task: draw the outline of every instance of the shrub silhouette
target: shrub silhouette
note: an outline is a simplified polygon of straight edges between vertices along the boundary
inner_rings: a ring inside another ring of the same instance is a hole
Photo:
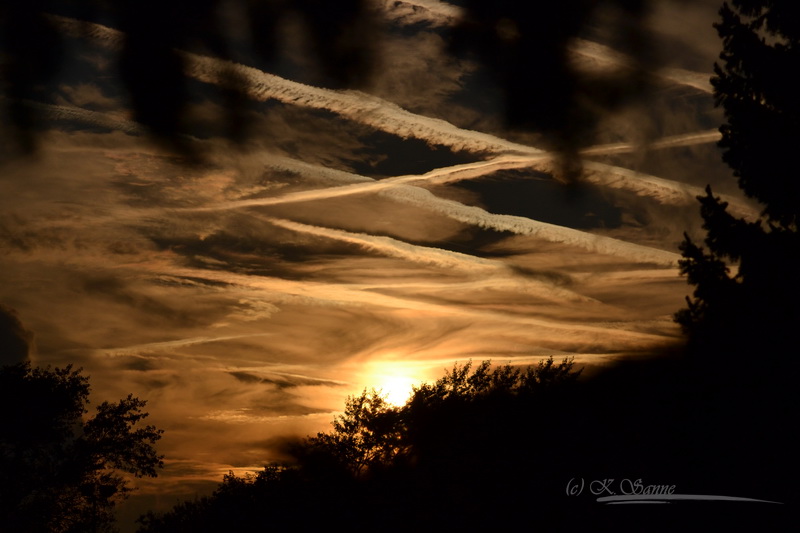
[[[4,408],[3,424],[0,430],[0,521],[4,531],[25,532],[68,532],[113,530],[114,505],[128,494],[131,489],[123,474],[155,477],[162,463],[153,446],[161,437],[162,430],[140,423],[148,414],[142,410],[147,403],[130,395],[116,403],[102,402],[92,417],[85,418],[90,389],[88,378],[70,366],[62,369],[32,368],[29,362],[0,368],[0,399]]]

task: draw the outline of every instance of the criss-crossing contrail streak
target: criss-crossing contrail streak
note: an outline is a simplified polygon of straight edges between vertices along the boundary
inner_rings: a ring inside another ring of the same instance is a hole
[[[447,122],[407,112],[395,105],[363,93],[348,91],[334,91],[308,86],[227,61],[183,52],[187,74],[207,83],[225,85],[232,70],[251,83],[244,89],[251,98],[258,100],[276,99],[287,103],[331,111],[353,120],[402,137],[413,137],[459,150],[466,150],[481,153],[507,153],[491,160],[434,170],[422,175],[400,176],[379,181],[348,185],[320,190],[303,191],[278,197],[234,201],[193,209],[197,211],[212,211],[308,201],[381,191],[393,187],[421,182],[444,183],[477,177],[498,170],[552,165],[551,156],[544,151],[515,143],[488,134],[461,129]],[[702,192],[698,189],[596,162],[586,162],[586,168],[591,171],[588,179],[595,183],[649,195],[672,202],[686,203]],[[503,215],[492,215],[491,226],[502,231],[553,236],[560,242],[589,244],[590,249],[623,252],[628,256],[635,245],[601,237],[522,218]],[[100,25],[55,17],[69,34],[87,36],[111,46],[120,46],[122,33]],[[485,212],[479,214],[467,206],[461,206],[460,219],[486,224]],[[712,142],[716,133],[705,132],[700,135],[693,133],[687,138],[669,141],[673,143]],[[658,250],[656,263],[674,264],[677,255]],[[606,148],[607,153],[616,153],[634,148],[630,146],[613,145]],[[590,149],[591,156],[606,153],[601,146]],[[653,252],[648,252],[648,260],[653,260]],[[463,208],[472,211],[466,217]]]
[[[453,150],[480,153],[509,153],[541,156],[546,151],[506,140],[490,134],[460,128],[446,121],[412,113],[380,98],[358,91],[337,91],[315,87],[285,79],[250,67],[225,60],[181,52],[186,62],[186,74],[205,83],[224,86],[230,84],[230,74],[237,74],[236,79],[250,82],[244,87],[236,86],[254,100],[263,101],[274,99],[288,104],[329,111],[354,121],[403,138],[415,138],[434,144],[448,147]],[[79,37],[87,37],[111,47],[120,47],[124,36],[120,31],[97,24],[79,21],[63,17],[52,17],[68,34]]]
[[[678,254],[646,247],[607,237],[595,235],[581,231],[517,216],[492,214],[480,208],[438,198],[431,194],[422,196],[406,192],[403,196],[408,203],[413,202],[465,223],[495,230],[539,237],[551,241],[574,245],[582,248],[613,255],[621,255],[639,261],[670,265],[677,264]],[[423,176],[405,176],[378,181],[292,193],[276,197],[260,198],[225,202],[209,206],[184,209],[191,212],[217,211],[267,206],[326,199],[370,192],[377,192],[423,180],[425,176],[434,177],[451,177],[452,173],[445,173],[439,169]],[[460,166],[465,173],[480,172],[481,168],[493,162],[489,161]]]
[[[309,201],[368,193],[375,193],[394,187],[418,183],[443,184],[482,177],[497,171],[528,168],[551,171],[553,163],[551,155],[541,151],[534,155],[501,155],[491,159],[434,169],[424,174],[399,176],[378,180],[374,180],[327,188],[296,192],[277,197],[242,200],[189,209],[195,211],[211,211]],[[586,180],[600,185],[630,190],[638,194],[650,196],[666,204],[683,205],[692,204],[696,196],[704,194],[701,188],[616,167],[609,171],[609,165],[588,161],[584,165],[589,171]],[[710,142],[718,138],[719,132],[700,132],[665,138],[658,142],[660,147],[684,146],[690,144]],[[636,150],[635,145],[630,143],[618,143],[611,145],[602,145],[586,149],[593,155],[614,154]]]
[[[322,177],[347,184],[326,188],[295,192],[279,196],[222,202],[200,207],[175,209],[176,212],[210,212],[323,200],[361,194],[376,193],[386,195],[398,201],[432,210],[461,222],[495,230],[534,236],[555,242],[559,242],[602,253],[627,257],[634,260],[674,266],[679,258],[677,254],[596,235],[522,217],[490,213],[482,209],[438,198],[426,190],[410,186],[416,184],[442,184],[477,178],[502,170],[533,168],[547,172],[552,163],[549,154],[543,153],[535,155],[504,155],[492,159],[437,169],[421,175],[399,176],[380,180],[305,163],[278,156],[264,157],[262,163],[275,168],[301,172],[305,175]],[[684,205],[693,203],[695,197],[703,193],[699,188],[622,169],[608,174],[606,165],[586,161],[586,181],[610,187],[631,190],[643,196],[652,197],[665,204]],[[99,113],[74,108],[41,104],[42,108],[60,114],[67,108],[69,118],[86,120],[91,123],[111,127],[114,120]],[[676,136],[657,141],[656,145],[666,147],[709,141],[717,136],[717,132],[701,132]],[[593,155],[631,151],[636,147],[629,142],[594,147],[587,150]],[[752,210],[730,199],[732,209],[752,215]],[[136,218],[143,210],[132,210],[128,216]]]
[[[308,201],[382,191],[387,188],[422,182],[433,184],[443,184],[481,177],[498,171],[529,168],[548,173],[555,171],[550,154],[543,152],[535,155],[506,155],[483,161],[435,169],[423,175],[400,176],[377,181],[360,175],[361,186],[338,187],[327,189],[297,192],[271,200],[259,199],[245,200],[194,209],[211,211],[246,207],[248,201],[255,205],[268,205]],[[705,194],[701,188],[625,169],[585,160],[582,179],[601,186],[632,191],[639,195],[651,197],[665,204],[678,205],[693,205],[696,197]],[[142,133],[144,128],[132,121],[81,108],[30,102],[36,107],[50,114],[53,118],[74,120],[136,134]],[[654,141],[648,148],[661,149],[715,142],[722,137],[717,129],[671,136]],[[582,150],[581,154],[587,156],[609,155],[632,152],[640,147],[634,143],[615,143],[606,145],[599,145]],[[752,218],[756,214],[754,210],[731,197],[724,196],[734,214]],[[317,175],[337,171],[309,165],[309,170]],[[289,161],[278,156],[272,156],[269,165],[277,168],[277,161]]]
[[[671,266],[677,264],[678,254],[602,236],[517,216],[489,213],[484,209],[437,197],[431,191],[405,183],[378,190],[378,194],[396,201],[435,212],[466,224],[497,231],[533,236],[554,242],[564,243],[600,253],[619,256],[639,261]],[[314,191],[303,191],[270,198],[244,200],[192,209],[199,210],[234,209],[303,201],[319,200],[329,198],[327,192],[341,190],[339,196],[363,192],[377,182],[367,177],[338,170],[321,167],[285,158],[277,158],[275,165],[279,169],[301,172],[305,175],[324,174],[326,178],[348,185],[319,189],[322,195],[313,195]],[[271,165],[270,160],[265,160],[264,164]],[[347,190],[349,184],[354,188]]]
[[[542,152],[534,155],[503,155],[492,159],[437,169],[421,175],[400,176],[377,181],[367,177],[360,177],[364,187],[353,186],[348,188],[337,187],[326,192],[322,190],[297,192],[282,198],[275,203],[299,202],[379,191],[386,188],[418,182],[442,184],[481,177],[497,171],[529,168],[549,173],[554,169],[550,153]],[[586,161],[583,179],[602,186],[633,191],[639,195],[652,197],[666,204],[682,205],[693,204],[696,197],[703,194],[703,189],[681,183],[591,161]],[[80,108],[37,103],[30,103],[58,119],[78,120],[94,125],[117,129],[129,133],[142,133],[145,129],[135,122]],[[716,129],[666,137],[653,142],[648,148],[659,149],[716,142],[722,136]],[[615,143],[587,148],[581,151],[581,155],[592,156],[608,155],[632,152],[641,147],[634,143]],[[724,197],[732,209],[741,214],[753,214],[751,209],[732,198]],[[230,203],[196,210],[216,210],[245,207],[246,203]],[[318,175],[332,171],[309,165],[309,170]],[[277,161],[289,161],[278,156],[271,156],[270,166],[277,168]],[[270,205],[262,200],[251,200],[256,205]]]
[[[461,129],[444,121],[410,113],[393,104],[362,93],[329,90],[308,86],[227,61],[185,53],[188,75],[209,83],[225,84],[232,69],[250,82],[245,91],[256,100],[276,99],[287,103],[332,111],[345,117],[402,137],[413,137],[459,150],[466,150],[481,153],[510,153],[519,155],[497,157],[485,163],[480,162],[471,167],[453,167],[449,170],[433,171],[422,176],[405,176],[383,180],[379,183],[344,187],[328,192],[329,197],[375,192],[387,187],[412,183],[417,180],[445,182],[482,176],[481,172],[528,167],[547,172],[555,170],[550,155],[541,150],[504,140],[488,134]],[[656,198],[664,203],[682,205],[693,203],[695,198],[704,192],[699,188],[588,160],[584,164],[586,180],[598,185],[631,191],[637,194]],[[112,47],[120,46],[123,39],[122,32],[100,25],[59,17],[53,17],[69,34],[89,37]],[[705,131],[680,135],[654,142],[651,148],[664,148],[714,142],[719,139],[719,131]],[[592,147],[582,151],[587,157],[628,152],[638,148],[630,142]],[[321,192],[306,191],[275,202],[304,201],[320,198]],[[742,214],[753,211],[726,198],[735,212]],[[239,204],[212,208],[221,209],[245,206]],[[97,117],[87,115],[87,120],[97,122]],[[254,205],[267,205],[261,200],[254,200]],[[75,110],[69,110],[70,116],[75,116]],[[59,108],[59,113],[66,113],[65,108]],[[130,129],[126,122],[121,128]]]
[[[482,276],[519,277],[509,265],[499,261],[482,258],[438,248],[433,248],[410,244],[387,237],[355,233],[268,217],[258,217],[270,223],[286,229],[350,243],[390,256],[418,263],[428,264],[441,268],[448,268]],[[538,296],[556,301],[580,301],[587,302],[595,300],[538,279],[525,278],[525,283],[533,286],[527,292],[535,292]],[[491,281],[486,287],[491,289]]]
[[[173,349],[178,347],[189,346],[200,344],[204,344],[249,338],[273,335],[272,333],[250,333],[252,334],[235,335],[212,337],[194,337],[161,342],[143,344],[114,348],[96,349],[95,352],[102,355],[114,357],[138,354],[142,352],[160,351]]]
[[[285,79],[235,62],[184,52],[179,52],[185,61],[185,72],[188,76],[212,85],[229,86],[231,74],[235,74],[238,81],[244,80],[248,82],[244,88],[238,84],[233,88],[244,92],[251,98],[257,101],[275,100],[294,105],[333,112],[354,121],[403,138],[415,138],[454,149],[479,153],[489,152],[542,153],[542,151],[531,147],[505,140],[489,134],[459,128],[443,120],[412,113],[380,98],[358,91],[336,91],[311,86]],[[120,47],[124,37],[123,32],[101,25],[53,15],[54,20],[71,36],[86,37],[111,47]]]
[[[518,154],[501,156],[488,161],[453,167],[448,170],[435,170],[421,176],[402,176],[371,183],[341,187],[326,192],[312,191],[299,192],[279,200],[256,199],[206,208],[212,210],[246,207],[250,201],[255,206],[320,199],[359,194],[420,181],[430,181],[444,183],[482,176],[481,172],[528,167],[546,171],[553,171],[551,156],[544,151],[479,132],[461,129],[445,121],[410,113],[393,104],[363,93],[350,91],[333,91],[309,86],[268,74],[253,68],[218,59],[183,53],[187,63],[187,74],[207,83],[226,85],[232,71],[251,83],[244,89],[251,98],[258,100],[276,99],[282,102],[335,112],[347,118],[405,138],[412,137],[453,149],[484,153]],[[704,192],[698,188],[588,160],[584,165],[587,170],[587,180],[598,185],[633,191],[637,194],[654,197],[665,203],[687,205]],[[122,41],[122,32],[96,24],[59,17],[53,17],[70,34],[88,36],[112,46],[119,46]],[[717,141],[719,132],[694,132],[657,143],[657,148]],[[587,148],[587,155],[613,154],[635,149],[634,144]]]

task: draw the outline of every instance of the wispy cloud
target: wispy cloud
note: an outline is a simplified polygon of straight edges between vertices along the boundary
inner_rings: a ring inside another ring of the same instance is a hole
[[[382,0],[378,3],[386,16],[395,22],[403,24],[413,24],[424,22],[434,25],[443,26],[451,25],[463,16],[463,11],[460,7],[447,3],[434,0]]]
[[[233,335],[214,337],[197,337],[160,342],[142,344],[124,347],[106,348],[96,350],[96,354],[113,357],[118,356],[136,355],[145,352],[169,351],[175,348],[210,343],[219,342],[271,335],[270,333],[255,334]]]
[[[417,24],[423,22],[436,26],[452,26],[462,19],[464,12],[459,6],[433,0],[410,0],[394,1],[384,0],[380,4],[386,16],[398,24]],[[570,49],[574,58],[592,62],[595,69],[605,70],[632,65],[632,60],[629,56],[603,44],[585,39],[575,39]],[[667,81],[694,88],[705,93],[711,93],[710,73],[698,72],[672,67],[664,67],[656,70],[655,75]]]
[[[589,59],[596,62],[598,68],[605,69],[632,65],[632,59],[628,56],[602,44],[584,39],[576,39],[571,49],[576,56]],[[712,90],[710,82],[710,73],[695,72],[684,69],[671,67],[666,67],[655,70],[654,74],[670,82],[694,88],[700,91],[711,94]]]
[[[353,233],[329,228],[325,228],[284,220],[264,217],[268,222],[284,228],[356,244],[370,250],[416,263],[430,264],[439,268],[453,269],[477,276],[494,276],[518,278],[515,289],[520,291],[523,281],[514,269],[501,261],[491,260],[442,249],[413,245],[387,237]],[[566,300],[591,301],[591,299],[540,280],[536,280],[528,278],[523,282],[531,286],[526,292],[535,293],[541,297],[562,301]],[[483,280],[484,287],[491,288],[495,282],[494,280]],[[469,288],[476,289],[475,284]]]
[[[548,356],[575,356],[578,363],[596,364],[678,338],[671,316],[688,290],[674,267],[679,256],[663,227],[696,210],[697,187],[624,167],[641,152],[714,143],[720,135],[692,121],[673,136],[640,145],[628,141],[585,148],[585,189],[602,191],[580,208],[587,212],[609,206],[621,214],[606,227],[551,224],[533,209],[520,216],[488,201],[480,188],[494,182],[539,179],[553,187],[535,191],[556,210],[570,208],[562,185],[551,180],[553,156],[537,148],[426,116],[462,88],[463,65],[452,66],[431,99],[421,90],[409,111],[391,103],[391,83],[383,86],[383,99],[357,92],[324,90],[217,59],[186,54],[187,77],[224,87],[232,70],[247,83],[248,115],[257,127],[279,126],[276,134],[235,149],[217,137],[185,138],[207,156],[201,165],[187,166],[147,142],[139,127],[109,103],[90,108],[31,103],[52,118],[39,159],[6,163],[0,186],[0,243],[5,284],[0,285],[0,300],[17,309],[24,324],[36,332],[40,363],[83,365],[92,376],[93,398],[114,399],[131,392],[147,399],[153,422],[167,430],[163,443],[173,471],[164,482],[196,483],[276,458],[275,436],[311,433],[325,428],[344,397],[393,372],[414,379],[435,379],[455,361],[490,359],[524,365]],[[453,22],[459,9],[437,1],[383,2],[389,19],[416,24],[403,28],[403,39],[424,26],[427,56],[407,69],[435,68],[441,39],[430,28]],[[111,28],[62,18],[57,23],[68,33],[119,49],[125,36]],[[56,101],[78,104],[98,95],[85,96]],[[287,131],[295,125],[302,133],[287,140]],[[77,122],[89,125],[90,132],[75,129]]]

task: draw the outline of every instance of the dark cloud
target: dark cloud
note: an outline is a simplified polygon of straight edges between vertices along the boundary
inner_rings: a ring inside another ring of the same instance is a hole
[[[14,310],[5,306],[0,303],[0,365],[10,365],[28,360],[31,351],[33,346],[33,333],[25,329]]]
[[[135,356],[124,357],[119,367],[127,370],[131,370],[139,372],[150,372],[161,367],[151,358]],[[168,385],[170,381],[157,380],[153,380],[148,384],[153,387],[162,387]]]

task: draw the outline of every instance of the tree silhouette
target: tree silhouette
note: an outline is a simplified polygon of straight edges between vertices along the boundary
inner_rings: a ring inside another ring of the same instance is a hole
[[[565,392],[580,376],[581,370],[574,370],[572,359],[555,364],[552,357],[524,370],[507,365],[494,367],[486,360],[473,369],[471,361],[455,367],[434,383],[413,387],[413,393],[404,406],[393,406],[376,390],[364,390],[361,395],[347,398],[343,414],[334,418],[332,431],[306,439],[291,450],[303,465],[346,470],[353,477],[363,477],[399,464],[403,465],[413,459],[416,463],[433,443],[444,449],[436,461],[457,457],[456,450],[461,446],[471,446],[481,430],[488,435],[493,432],[479,426],[487,424],[500,428],[506,420],[519,415],[518,408],[504,409],[515,403],[524,403],[529,397],[539,401],[551,391]]]
[[[302,440],[289,447],[295,458],[294,466],[270,466],[258,474],[241,477],[228,474],[212,496],[181,504],[162,516],[151,512],[142,518],[142,533],[186,531],[261,531],[267,527],[302,529],[325,527],[332,515],[353,530],[405,531],[422,522],[431,528],[476,530],[490,525],[502,530],[515,524],[533,504],[538,510],[537,523],[545,527],[552,511],[548,506],[552,499],[559,499],[561,491],[550,484],[574,458],[566,448],[557,460],[540,463],[541,452],[562,441],[551,433],[553,420],[563,420],[563,411],[551,417],[545,415],[576,393],[575,385],[580,372],[573,369],[572,360],[554,364],[552,358],[531,368],[493,367],[489,363],[456,365],[435,383],[419,385],[404,406],[391,406],[375,389],[347,399],[343,414],[334,418],[332,431]],[[539,482],[547,503],[522,500],[532,498],[531,485]],[[466,498],[476,502],[475,509],[459,512]],[[535,471],[538,477],[525,477]],[[537,406],[532,417],[531,405]]]
[[[336,417],[332,423],[333,431],[329,433],[319,433],[314,437],[308,439],[294,450],[307,466],[315,458],[328,462],[333,461],[336,466],[328,464],[327,468],[336,467],[343,468],[355,476],[363,475],[368,471],[391,463],[401,451],[403,422],[401,412],[388,403],[386,399],[373,389],[369,393],[366,389],[360,396],[347,398],[343,414]]]
[[[726,205],[707,188],[706,196],[699,198],[706,232],[704,249],[686,236],[682,246],[681,270],[695,288],[693,298],[687,298],[689,307],[677,313],[675,318],[683,328],[698,353],[750,354],[755,350],[777,350],[790,343],[800,318],[796,303],[800,294],[800,278],[795,270],[800,254],[799,216],[800,212],[800,187],[793,153],[800,140],[800,84],[786,73],[800,65],[800,8],[796,2],[785,1],[734,0],[720,9],[721,22],[715,25],[724,45],[712,82],[717,105],[723,106],[727,121],[721,128],[723,158],[731,168],[745,194],[763,204],[763,211],[759,220],[751,222],[736,218],[726,211]],[[729,264],[737,264],[732,273]]]
[[[163,432],[150,425],[143,426],[139,423],[149,415],[141,410],[146,402],[130,396],[115,403],[104,402],[98,405],[94,417],[85,419],[90,390],[88,378],[70,366],[62,369],[31,368],[29,362],[0,368],[0,399],[4,408],[3,426],[0,430],[0,521],[5,531],[38,532],[108,531],[113,529],[115,503],[124,498],[131,489],[124,475],[156,477],[156,470],[164,465],[153,446]]]
[[[583,499],[565,496],[565,488],[576,475],[588,482],[611,477],[677,485],[683,494],[726,494],[781,499],[794,478],[779,475],[788,470],[784,459],[793,449],[787,430],[773,435],[774,420],[764,419],[762,409],[748,413],[753,395],[743,395],[732,412],[703,375],[697,375],[690,359],[668,358],[629,360],[583,380],[570,359],[556,364],[552,358],[526,369],[484,363],[456,365],[434,383],[419,385],[404,406],[388,406],[374,390],[346,400],[345,412],[335,419],[332,430],[302,441],[294,448],[296,461],[293,465],[273,465],[254,475],[227,475],[211,496],[180,504],[167,513],[144,515],[140,533],[175,532],[262,531],[269,529],[313,530],[330,526],[331,517],[352,531],[407,531],[422,524],[430,530],[507,531],[525,524],[544,531],[647,531],[771,530],[785,518],[780,509],[755,505],[738,507],[650,506],[640,515],[634,506],[602,506],[588,492]],[[759,417],[755,428],[747,418]]]

